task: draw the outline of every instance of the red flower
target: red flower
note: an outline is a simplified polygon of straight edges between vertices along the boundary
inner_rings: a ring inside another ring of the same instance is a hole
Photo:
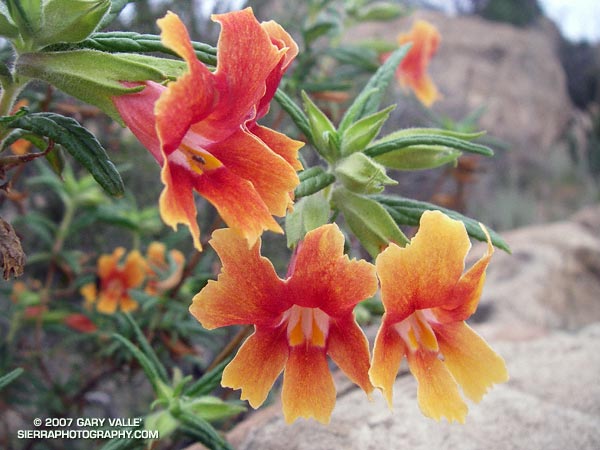
[[[256,121],[266,114],[281,77],[298,52],[297,46],[290,36],[275,22],[259,23],[254,17],[251,9],[212,16],[223,27],[218,44],[218,60],[216,71],[212,72],[196,59],[186,28],[175,14],[169,13],[159,22],[163,44],[178,54],[188,63],[188,71],[166,87],[149,81],[142,92],[115,98],[114,102],[126,124],[162,166],[162,180],[165,186],[160,199],[160,209],[163,220],[174,228],[181,222],[189,227],[197,249],[201,249],[193,192],[196,191],[214,205],[228,226],[237,230],[253,245],[264,230],[283,232],[271,215],[283,216],[292,203],[291,194],[299,182],[296,171],[303,168],[297,159],[298,150],[303,144],[273,130],[257,125]]]
[[[288,278],[283,280],[278,277],[270,261],[260,255],[260,241],[250,249],[244,240],[231,230],[216,230],[210,243],[221,258],[223,267],[217,281],[211,281],[194,299],[189,311],[208,329],[241,324],[255,324],[255,333],[246,340],[236,356],[223,372],[222,385],[242,390],[241,396],[255,408],[261,405],[279,374],[284,370],[282,397],[283,410],[286,422],[292,422],[299,417],[312,417],[321,422],[328,422],[335,403],[336,391],[328,366],[326,355],[330,356],[345,374],[369,394],[373,388],[368,378],[369,358],[368,341],[354,319],[353,312],[355,305],[376,292],[377,284],[374,267],[365,261],[350,260],[343,253],[344,238],[336,225],[325,225],[308,233],[298,249]]]
[[[406,357],[411,371],[418,381],[418,403],[424,414],[437,420],[444,416],[450,421],[464,422],[468,407],[459,394],[458,385],[469,399],[479,402],[492,384],[506,381],[508,376],[504,362],[464,321],[475,312],[483,287],[486,269],[494,250],[488,238],[488,251],[463,275],[464,261],[470,247],[470,242],[463,223],[452,219],[437,211],[428,211],[423,214],[418,232],[407,247],[401,248],[393,243],[377,257],[376,264],[385,312],[375,343],[370,378],[374,385],[382,390],[391,408],[393,386],[402,358]]]

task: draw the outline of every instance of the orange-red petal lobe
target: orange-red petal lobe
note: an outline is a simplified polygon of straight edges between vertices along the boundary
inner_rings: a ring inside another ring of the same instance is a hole
[[[281,319],[281,314],[292,305],[283,292],[283,281],[279,279],[270,261],[260,255],[260,240],[250,248],[243,237],[232,229],[221,229],[214,232],[210,243],[221,259],[223,266],[217,281],[210,281],[193,299],[190,311],[205,328],[210,329],[237,324],[255,324],[275,327]]]
[[[417,380],[418,384],[417,397],[419,406],[424,415],[438,421],[445,416],[449,422],[457,421],[464,424],[468,410],[468,407],[460,395],[457,383],[448,369],[435,352],[418,350],[414,352],[408,352],[407,356],[410,370]]]
[[[120,260],[125,253],[125,249],[122,247],[117,247],[112,254],[108,255],[102,255],[98,258],[97,267],[97,271],[98,277],[102,279],[107,277],[116,270]]]
[[[417,20],[409,33],[399,35],[398,40],[399,46],[411,41],[412,46],[398,67],[397,74],[401,84],[410,87],[421,102],[427,106],[429,106],[440,97],[437,89],[426,72],[429,62],[437,50],[441,39],[440,35],[436,28],[431,24],[422,20]]]
[[[223,141],[210,146],[210,153],[221,161],[225,167],[240,178],[250,181],[268,209],[270,213],[279,216],[284,216],[292,202],[289,194],[300,183],[295,170],[286,160],[273,151],[260,139],[246,130],[240,130]]]
[[[451,219],[439,211],[425,211],[422,215],[418,232],[404,249],[392,243],[377,258],[376,263],[377,271],[381,284],[382,300],[387,312],[395,322],[402,320],[418,309],[425,309],[443,305],[449,302],[455,285],[461,276],[464,266],[464,259],[470,247],[470,242],[465,228],[462,222]]]
[[[328,424],[336,401],[336,391],[332,376],[329,370],[324,349],[308,345],[299,345],[291,348],[284,374],[282,393],[282,405],[285,421],[291,423],[300,417],[312,418],[324,424]]]
[[[259,138],[274,152],[283,158],[294,169],[297,171],[304,169],[298,158],[298,152],[300,148],[304,146],[304,142],[294,140],[283,134],[269,128],[258,125],[255,125],[250,131]]]
[[[393,386],[399,370],[402,359],[406,352],[406,348],[402,339],[395,329],[387,321],[386,315],[384,314],[381,327],[378,331],[375,341],[371,366],[369,370],[370,379],[374,386],[380,389],[385,397],[389,407],[392,408]]]
[[[258,408],[265,400],[273,384],[284,368],[288,357],[289,349],[284,329],[265,329],[257,328],[254,334],[245,341],[232,361],[224,369],[221,382],[222,386],[234,389],[241,389],[241,400],[247,400],[253,408]]]
[[[331,322],[327,341],[327,353],[341,370],[347,375],[349,379],[359,386],[369,395],[373,390],[373,386],[370,381],[368,373],[370,365],[370,360],[369,345],[366,337],[362,330],[354,319],[354,315],[351,312],[341,317],[337,317]]]
[[[133,250],[128,255],[126,259],[122,270],[127,283],[127,287],[136,287],[142,284],[145,278],[148,268],[147,264],[143,256],[137,250]]]
[[[298,46],[292,38],[280,25],[273,21],[261,23],[261,27],[267,32],[272,42],[278,49],[283,50],[283,54],[278,65],[270,73],[266,81],[266,90],[258,105],[257,112],[257,120],[262,117],[269,111],[269,104],[276,91],[284,72],[285,72],[298,53]]]
[[[288,280],[289,290],[295,304],[305,307],[319,308],[333,318],[352,310],[357,303],[375,294],[377,287],[377,282],[374,265],[362,260],[351,260],[343,253],[344,241],[343,235],[336,224],[327,224],[307,233],[297,252],[291,277]]]
[[[216,102],[214,86],[215,82],[213,74],[198,60],[194,52],[189,35],[185,26],[176,14],[169,12],[157,22],[161,30],[161,39],[164,45],[179,54],[188,64],[189,72],[179,77],[177,81],[170,83],[158,100],[155,107],[157,132],[161,142],[163,151],[168,155],[177,149],[191,125],[206,117],[212,110]]]
[[[484,228],[483,229],[487,236],[487,249],[485,254],[466,272],[461,277],[455,286],[449,302],[441,308],[436,308],[434,311],[437,320],[441,322],[456,322],[463,321],[470,317],[475,311],[478,305],[482,292],[486,276],[486,270],[494,251],[490,236]]]
[[[162,220],[169,226],[175,230],[180,223],[188,226],[193,239],[194,247],[199,251],[203,250],[200,241],[200,230],[196,218],[197,212],[193,192],[194,184],[193,175],[189,168],[173,163],[167,163],[162,167],[161,176],[164,187],[159,199],[159,209]]]
[[[240,11],[212,16],[213,20],[221,24],[221,31],[217,46],[218,61],[216,70],[213,74],[219,95],[218,100],[211,114],[204,120],[195,124],[191,129],[213,141],[222,140],[230,134],[233,129],[248,121],[256,119],[257,107],[266,90],[266,81],[273,69],[278,65],[286,50],[277,48],[255,18],[250,7]]]
[[[489,346],[483,339],[464,322],[458,322],[449,324],[433,325],[441,352],[444,357],[444,363],[458,383],[467,397],[475,402],[479,402],[490,387],[494,384],[508,381],[508,374],[504,360],[495,352]]]

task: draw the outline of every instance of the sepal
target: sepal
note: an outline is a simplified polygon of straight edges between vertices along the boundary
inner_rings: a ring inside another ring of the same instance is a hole
[[[335,170],[336,178],[341,181],[344,186],[351,191],[359,193],[372,194],[379,193],[383,191],[386,185],[393,185],[398,183],[386,175],[385,167],[362,153],[354,153],[340,161]]]

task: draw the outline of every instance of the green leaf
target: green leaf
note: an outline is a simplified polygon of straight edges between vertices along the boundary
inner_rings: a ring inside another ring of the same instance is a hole
[[[406,8],[400,5],[391,2],[375,1],[357,9],[356,14],[356,19],[360,21],[391,21],[401,16],[406,13]]]
[[[281,107],[290,117],[302,134],[304,134],[309,141],[314,144],[314,140],[308,117],[307,117],[303,111],[282,89],[278,89],[276,92],[274,97]]]
[[[117,333],[113,333],[112,337],[120,342],[126,347],[140,364],[152,386],[154,391],[158,395],[161,391],[161,378],[156,369],[152,361],[137,347],[129,340],[125,337]]]
[[[42,0],[5,0],[8,11],[13,21],[18,28],[20,34],[24,40],[30,41],[36,33],[38,33],[43,23],[42,12]]]
[[[370,197],[383,206],[396,222],[400,225],[418,226],[423,212],[429,210],[437,210],[442,212],[451,218],[463,222],[468,233],[472,237],[483,242],[487,241],[485,234],[481,228],[478,221],[465,216],[457,212],[426,202],[419,201],[397,196],[381,195],[375,195]],[[488,228],[493,245],[507,253],[511,253],[510,247],[496,232]]]
[[[226,365],[232,360],[232,356],[227,358],[221,362],[211,370],[205,373],[202,377],[192,384],[185,388],[185,396],[194,397],[207,394],[213,391],[220,383],[222,377],[222,373]]]
[[[137,340],[139,343],[143,352],[151,362],[156,372],[159,376],[162,381],[166,383],[168,381],[168,377],[167,372],[165,368],[158,358],[158,357],[147,340],[141,329],[133,318],[130,313],[125,313],[124,315],[128,323],[133,330]]]
[[[141,444],[140,440],[135,439],[121,438],[114,438],[104,444],[99,450],[139,450]]]
[[[183,430],[192,435],[211,450],[234,450],[216,431],[207,421],[186,411],[182,411],[173,414],[177,419],[181,421]]]
[[[112,32],[94,33],[88,38],[77,44],[77,48],[85,48],[98,50],[111,53],[115,52],[124,53],[139,53],[158,52],[176,56],[179,56],[176,52],[163,45],[159,35],[143,34],[132,32],[126,32],[114,31]],[[196,42],[192,42],[192,46],[198,59],[204,63],[213,66],[217,64],[216,48],[204,43]],[[65,49],[64,45],[63,47],[52,47],[57,50]]]
[[[124,124],[113,102],[113,97],[134,93],[143,90],[144,86],[127,87],[122,82],[143,82],[149,80],[160,83],[178,76],[185,68],[185,62],[132,54],[113,54],[88,49],[59,52],[29,53],[19,56],[15,66],[16,74],[31,78],[42,80],[87,103],[95,105],[119,123]]]
[[[346,112],[341,121],[338,130],[341,135],[353,123],[363,118],[376,112],[379,108],[380,104],[384,97],[388,84],[392,80],[397,67],[410,48],[410,44],[406,44],[395,51],[388,58],[379,68],[371,78]]]
[[[285,217],[285,231],[288,248],[292,248],[304,237],[307,232],[327,223],[329,220],[330,210],[328,202],[322,194],[322,192],[318,192],[314,194],[300,199],[294,206],[294,210]]]
[[[114,196],[119,196],[123,194],[124,188],[120,175],[114,165],[109,159],[105,150],[94,136],[74,119],[53,113],[34,113],[16,118],[8,124],[8,128],[18,128],[26,130],[41,136],[45,136],[64,147],[82,166],[86,168],[105,191]]]
[[[376,71],[380,65],[377,53],[371,49],[355,46],[346,46],[342,47],[332,48],[327,51],[327,54],[336,59],[341,63],[348,64],[359,67],[367,71],[372,72]]]
[[[173,433],[179,427],[179,421],[167,410],[161,410],[146,416],[144,422],[144,428],[147,430],[157,430],[161,439],[164,439]]]
[[[343,157],[352,153],[363,151],[379,133],[383,125],[388,118],[391,112],[396,106],[392,105],[376,113],[366,116],[350,125],[342,135],[341,150]]]
[[[304,38],[305,44],[308,48],[315,41],[320,37],[325,35],[339,27],[339,23],[337,21],[328,19],[320,19],[315,23],[302,31],[302,32]]]
[[[353,193],[344,188],[340,188],[333,191],[332,198],[336,207],[342,212],[347,223],[351,230],[356,236],[367,251],[374,259],[385,248],[392,242],[397,244],[403,246],[409,242],[392,217],[387,210],[376,201],[371,198]]]
[[[377,157],[386,153],[413,146],[440,146],[477,154],[488,156],[493,156],[494,152],[489,147],[448,136],[432,135],[413,135],[392,139],[384,138],[375,142],[363,152],[369,156]]]
[[[385,153],[381,155],[374,157],[375,161],[389,168],[399,170],[419,170],[435,168],[457,160],[461,156],[462,152],[451,148],[440,146],[410,146]]]
[[[110,0],[45,0],[43,10],[44,25],[40,32],[35,35],[35,42],[37,46],[42,47],[59,42],[67,42],[69,43],[81,41],[88,37],[97,27],[110,8],[111,4]]]
[[[103,19],[97,28],[102,29],[109,25],[121,12],[129,3],[133,3],[141,0],[111,0],[111,7],[109,12]]]
[[[12,382],[21,375],[24,371],[25,370],[21,368],[17,368],[6,374],[0,377],[0,390]]]
[[[335,175],[325,171],[323,168],[316,166],[299,173],[300,183],[296,188],[294,192],[294,197],[297,199],[313,194],[321,190],[335,182]]]
[[[229,403],[213,396],[202,396],[186,402],[182,401],[182,409],[186,410],[195,415],[207,421],[212,422],[231,417],[247,410],[247,408],[240,404]]]
[[[4,3],[0,2],[0,35],[9,39],[19,37],[19,31],[17,27],[12,19],[6,6]]]

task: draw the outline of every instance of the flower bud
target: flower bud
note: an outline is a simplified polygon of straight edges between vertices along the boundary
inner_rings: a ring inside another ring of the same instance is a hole
[[[359,193],[373,194],[383,191],[385,185],[393,185],[398,183],[387,176],[385,167],[362,153],[354,153],[340,161],[335,170],[336,176],[348,190]]]

